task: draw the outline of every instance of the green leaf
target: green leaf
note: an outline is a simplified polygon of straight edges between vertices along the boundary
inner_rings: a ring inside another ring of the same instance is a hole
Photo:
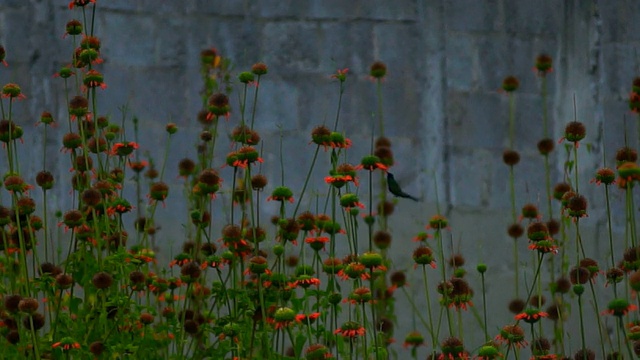
[[[296,355],[300,356],[301,353],[302,355],[302,351],[306,342],[307,338],[304,334],[300,333],[296,336],[294,350]]]

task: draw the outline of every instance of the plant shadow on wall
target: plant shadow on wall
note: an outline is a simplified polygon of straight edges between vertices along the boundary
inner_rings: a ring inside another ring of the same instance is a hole
[[[488,306],[485,285],[492,280],[492,269],[481,263],[469,274],[462,254],[446,250],[452,230],[446,217],[437,210],[415,236],[411,267],[395,262],[388,249],[404,241],[392,241],[392,215],[397,201],[420,200],[402,191],[389,171],[394,164],[392,145],[384,133],[383,83],[387,70],[383,62],[373,62],[369,75],[378,97],[372,126],[377,132],[359,165],[348,164],[346,154],[353,151],[351,140],[341,132],[341,106],[350,75],[346,67],[331,75],[336,91],[335,118],[310,133],[309,164],[301,190],[288,188],[286,159],[271,164],[261,160],[262,139],[255,126],[263,77],[268,76],[268,66],[257,62],[250,70],[231,75],[232,62],[212,48],[201,52],[202,109],[197,118],[202,127],[194,157],[180,160],[177,170],[183,186],[174,190],[166,183],[167,155],[180,133],[175,124],[166,124],[166,145],[161,163],[141,154],[138,138],[141,122],[124,111],[120,120],[111,120],[97,106],[99,97],[108,95],[101,68],[100,40],[89,21],[70,20],[65,29],[74,50],[70,63],[56,74],[65,89],[67,116],[58,120],[45,110],[38,121],[44,147],[51,135],[62,139],[61,154],[42,154],[42,170],[34,174],[23,172],[25,159],[39,158],[22,145],[24,123],[13,119],[14,109],[26,97],[17,83],[2,86],[0,136],[3,146],[3,189],[0,194],[1,249],[0,326],[4,358],[295,359],[377,359],[400,358],[455,359],[612,359],[633,358],[640,350],[640,322],[636,311],[640,286],[640,246],[637,242],[634,184],[640,177],[636,150],[623,146],[616,154],[614,168],[602,167],[592,181],[604,191],[610,250],[600,255],[581,241],[581,224],[587,220],[587,200],[580,191],[579,161],[587,131],[578,120],[568,123],[563,137],[566,160],[560,182],[552,187],[551,171],[556,141],[549,132],[546,78],[552,74],[552,58],[541,54],[535,64],[542,98],[543,138],[538,144],[545,171],[545,204],[519,206],[514,184],[521,156],[515,148],[515,99],[519,85],[517,78],[507,76],[501,87],[508,99],[509,147],[502,156],[509,175],[511,217],[506,235],[513,239],[513,256],[514,280],[509,310]],[[164,264],[152,249],[162,234],[156,221],[157,210],[186,202],[188,211],[173,217],[176,226],[183,226],[182,251]],[[627,230],[623,239],[613,239],[610,197],[612,191],[623,193]],[[395,300],[401,296],[411,305],[411,332],[398,334]],[[67,158],[72,171],[68,181],[55,180],[48,156]],[[73,0],[69,6],[75,16],[93,19],[97,8],[95,1]],[[323,189],[310,189],[316,163],[324,161],[330,168]],[[71,208],[57,213],[51,190],[70,191]],[[634,81],[629,103],[632,112],[640,111],[640,79]],[[273,219],[262,220],[260,208],[275,205],[280,209]],[[219,139],[230,136],[233,151],[220,156]],[[508,319],[500,329],[489,329],[487,318],[499,316]],[[238,88],[240,105],[231,111],[228,93]],[[409,293],[408,274],[419,280],[414,285],[423,294]],[[314,194],[315,212],[299,207]],[[277,169],[280,179],[266,179],[265,167]],[[214,228],[212,218],[230,219],[221,229]],[[229,135],[219,129],[221,121],[234,125]],[[530,259],[519,259],[521,248],[528,248]],[[0,60],[6,68],[6,51],[0,46]],[[587,331],[600,340],[587,344]],[[577,319],[578,327],[567,326],[568,319]],[[471,318],[475,327],[462,324]],[[233,206],[222,206],[226,198]]]

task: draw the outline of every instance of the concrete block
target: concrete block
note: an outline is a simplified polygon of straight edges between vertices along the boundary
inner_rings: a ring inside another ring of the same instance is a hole
[[[447,87],[452,90],[461,91],[470,91],[477,86],[477,78],[481,69],[478,69],[476,65],[479,59],[474,55],[477,51],[475,44],[474,37],[463,33],[453,33],[445,39],[445,53],[444,60],[446,64],[446,73]]]
[[[320,24],[320,31],[318,51],[319,53],[319,65],[320,69],[327,69],[334,72],[336,69],[349,68],[350,74],[361,76],[368,73],[369,67],[374,60],[373,50],[374,44],[372,37],[373,29],[374,25],[368,22],[328,22]]]
[[[251,5],[251,1],[236,0],[238,1],[212,0],[197,0],[182,4],[187,8],[188,13],[193,14],[221,16],[246,16],[250,14]]]
[[[109,86],[98,98],[100,102],[100,109],[106,113],[116,117],[120,114],[116,108],[129,104],[130,114],[138,116],[140,120],[149,122],[163,131],[166,124],[172,122],[179,124],[184,123],[191,114],[184,113],[185,100],[184,95],[187,84],[182,74],[174,69],[157,67],[138,70],[133,74],[122,71],[115,68],[110,72],[106,72],[105,81]],[[159,140],[159,137],[152,137],[148,140]],[[167,107],[162,104],[173,104]]]
[[[164,67],[173,67],[175,68],[184,66],[187,53],[187,45],[184,38],[188,35],[188,28],[183,20],[172,17],[158,17],[154,22],[164,24],[158,27],[154,34],[156,36],[155,45],[154,63]]]
[[[300,90],[295,83],[280,76],[276,73],[271,74],[260,87],[259,99],[263,105],[259,110],[256,121],[260,129],[269,133],[279,133],[280,127],[285,131],[289,131],[298,128],[298,111],[297,106],[300,96]]]
[[[360,9],[361,11],[360,16],[365,18],[379,20],[406,21],[415,21],[419,18],[417,0],[402,0],[391,3],[384,1],[378,0],[373,2],[363,1]]]
[[[494,0],[475,1],[473,0],[455,0],[444,2],[445,29],[449,31],[464,32],[476,32],[499,31],[504,30],[504,10],[500,1]]]
[[[157,7],[158,3],[154,4],[157,6],[151,6],[148,4],[142,5],[140,1],[135,2],[123,0],[114,0],[110,1],[99,2],[98,5],[99,12],[110,10],[122,12],[129,12],[146,11],[148,12],[153,10]],[[81,8],[75,8],[78,9],[75,16],[81,16]],[[93,5],[89,5],[86,9],[91,9]]]
[[[34,46],[37,38],[34,38],[31,32],[32,20],[30,12],[23,9],[18,9],[14,10],[8,10],[0,12],[0,22],[3,26],[3,32],[7,35],[2,35],[1,40],[6,52],[6,61],[15,64],[19,62],[27,63],[31,62],[33,58],[37,56],[38,51],[38,47]]]
[[[101,24],[101,34],[102,43],[101,54],[106,64],[111,63],[127,66],[145,66],[149,64],[160,65],[155,57],[157,48],[156,40],[157,42],[156,31],[160,25],[160,21],[154,17],[148,16],[143,16],[126,13],[109,13],[105,12],[97,17],[97,21]]]
[[[475,150],[461,150],[454,150],[450,165],[451,197],[451,201],[461,207],[470,207],[489,206],[495,196],[494,190],[493,176],[500,165],[499,160],[495,159],[495,154],[489,151],[481,149]]]
[[[507,41],[507,37],[503,35],[494,35],[490,36],[481,36],[476,39],[477,58],[478,84],[479,89],[487,91],[496,91],[501,89],[501,85],[504,78],[511,75],[518,76],[512,72],[516,71],[511,64],[511,53]]]
[[[599,18],[602,23],[602,39],[604,43],[617,42],[634,42],[640,40],[640,34],[639,36],[640,26],[637,22],[635,16],[640,10],[640,4],[632,1],[615,3],[609,2],[599,3],[597,7]]]
[[[314,128],[323,124],[332,129],[334,125],[337,108],[339,86],[337,80],[329,78],[329,74],[315,75],[310,74],[305,77],[309,80],[298,84],[300,90],[296,106],[298,110],[297,121],[298,125],[304,132],[311,141],[311,133]],[[348,98],[353,95],[353,81],[348,80],[345,97]],[[347,120],[342,118],[343,123]],[[262,102],[266,107],[267,103]]]
[[[182,14],[186,14],[189,7],[188,5],[182,2],[159,2],[151,0],[140,0],[136,2],[138,6],[136,11],[139,13],[169,14],[177,15]]]
[[[257,16],[263,18],[280,18],[285,19],[300,18],[304,19],[309,17],[309,7],[312,5],[308,2],[298,2],[294,0],[286,0],[282,1],[276,0],[268,0],[261,3],[260,6],[254,6],[251,11]]]
[[[560,4],[554,1],[540,1],[538,2],[524,2],[520,3],[508,2],[504,2],[504,10],[505,28],[508,33],[535,34],[544,34],[553,35],[559,33],[563,23],[563,10],[564,4]]]
[[[411,24],[399,23],[380,23],[375,26],[373,37],[374,45],[373,55],[376,57],[371,62],[378,60],[383,62],[387,65],[389,77],[392,73],[395,78],[419,78],[426,70],[421,68],[422,62],[422,56],[424,48],[423,39],[417,28]],[[397,46],[400,42],[403,46]]]
[[[317,69],[319,63],[317,46],[319,42],[319,35],[318,26],[311,23],[296,21],[289,22],[270,22],[265,25],[261,46],[265,62],[276,68],[282,69],[282,71],[308,71]]]
[[[603,66],[608,67],[603,73],[605,78],[602,90],[603,96],[620,99],[628,99],[634,78],[640,74],[640,69],[638,68],[637,61],[639,56],[638,51],[636,46],[630,44],[618,43],[609,43],[602,46]]]
[[[447,97],[447,112],[449,120],[449,125],[448,133],[450,137],[449,142],[463,147],[474,148],[494,149],[502,151],[508,144],[508,103],[506,95],[497,93],[466,93],[449,91]]]

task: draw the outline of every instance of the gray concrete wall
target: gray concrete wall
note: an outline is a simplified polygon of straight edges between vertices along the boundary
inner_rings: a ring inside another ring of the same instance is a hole
[[[626,102],[633,78],[639,74],[640,1],[627,0],[613,1],[404,0],[388,1],[214,1],[98,0],[96,34],[103,39],[103,71],[108,88],[100,96],[99,110],[118,118],[123,105],[142,120],[142,149],[160,159],[166,122],[176,122],[181,129],[169,155],[169,179],[176,188],[175,169],[178,159],[195,154],[194,141],[200,128],[195,118],[200,106],[199,51],[212,46],[233,60],[236,71],[246,70],[258,60],[269,65],[269,74],[262,79],[257,126],[265,142],[264,171],[274,183],[279,181],[278,136],[283,132],[287,185],[300,190],[312,153],[309,134],[315,126],[334,120],[338,85],[328,77],[339,68],[350,68],[340,126],[355,145],[347,157],[355,163],[368,152],[372,114],[376,112],[375,86],[368,76],[369,65],[377,59],[386,63],[389,70],[383,86],[386,135],[391,138],[396,161],[393,171],[406,190],[427,199],[417,204],[400,201],[391,226],[394,234],[396,265],[400,268],[412,268],[406,245],[435,212],[435,196],[451,221],[454,248],[466,254],[471,273],[479,260],[489,264],[489,291],[493,314],[489,328],[495,330],[510,320],[501,284],[512,278],[511,241],[504,232],[510,221],[507,168],[500,159],[508,138],[507,96],[499,91],[503,77],[515,74],[522,84],[516,95],[516,148],[523,158],[516,168],[517,204],[537,203],[545,213],[544,164],[534,145],[542,138],[540,83],[532,69],[536,55],[546,52],[554,58],[554,70],[549,76],[550,124],[554,140],[562,138],[565,124],[574,119],[573,98],[577,100],[577,119],[586,124],[588,134],[580,150],[580,187],[590,202],[590,217],[580,222],[588,229],[584,237],[594,257],[607,246],[602,189],[588,184],[607,151],[607,163],[612,165],[614,151],[624,144],[626,129],[628,144],[637,146],[637,117],[629,112]],[[82,12],[67,10],[66,1],[5,1],[0,2],[0,42],[6,49],[9,68],[0,67],[0,83],[17,82],[29,99],[15,106],[16,120],[27,125],[25,152],[33,151],[30,170],[40,169],[41,131],[32,127],[43,109],[64,120],[66,110],[61,80],[50,77],[71,58],[71,39],[62,39],[65,23]],[[552,155],[553,184],[561,180],[566,155],[561,144]],[[616,231],[623,231],[621,192],[614,190]],[[322,180],[329,159],[323,159],[311,188],[324,191]],[[66,156],[51,157],[58,176],[65,176],[68,168]],[[58,155],[60,141],[51,135],[46,150]],[[176,227],[167,226],[163,236],[180,238]],[[410,291],[422,294],[417,277]],[[67,191],[58,191],[62,209]],[[265,215],[275,214],[276,208],[265,207]],[[240,88],[236,87],[231,99],[234,105]],[[524,244],[521,258],[529,259]],[[523,264],[523,272],[532,271],[530,265]],[[185,205],[171,204],[179,212]],[[169,210],[158,214],[170,218]]]

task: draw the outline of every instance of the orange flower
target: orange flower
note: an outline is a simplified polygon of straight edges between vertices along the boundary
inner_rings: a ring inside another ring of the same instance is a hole
[[[71,0],[68,6],[70,10],[74,8],[74,6],[78,6],[83,7],[89,4],[90,3],[94,3],[97,1],[95,0]]]
[[[139,148],[139,145],[135,142],[119,142],[114,144],[111,150],[111,155],[125,156],[130,155],[133,151],[134,150]]]
[[[540,310],[533,308],[529,308],[531,309],[527,309],[523,312],[515,316],[516,321],[517,320],[522,320],[526,322],[531,324],[536,322],[540,319],[544,317],[549,317],[548,313],[540,311]]]
[[[341,82],[345,82],[346,80],[346,76],[349,70],[348,68],[343,68],[345,69],[338,69],[336,73],[331,75],[331,79],[332,78],[338,79]]]
[[[295,316],[295,321],[299,323],[308,324],[310,324],[320,317],[320,313],[319,312],[315,312],[308,315],[306,314],[299,314]]]
[[[351,321],[347,321],[349,322],[344,323],[341,327],[334,331],[334,334],[338,334],[344,337],[347,337],[353,339],[359,336],[364,336],[366,332],[365,328],[360,325],[359,323]]]
[[[52,344],[52,348],[56,348],[61,347],[63,351],[67,351],[73,349],[78,349],[82,346],[72,338],[70,337],[64,337],[59,341],[55,343]]]

